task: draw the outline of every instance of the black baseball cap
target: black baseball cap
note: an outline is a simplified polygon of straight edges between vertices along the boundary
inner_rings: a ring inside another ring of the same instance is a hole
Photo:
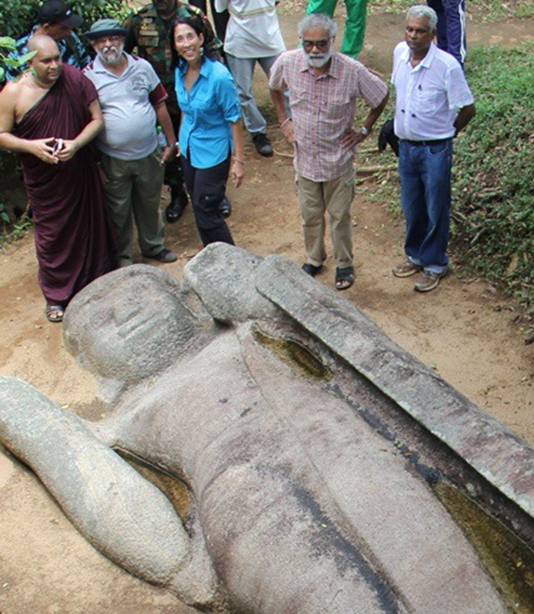
[[[54,24],[60,23],[71,28],[77,28],[83,23],[83,19],[81,16],[74,14],[70,8],[61,0],[47,0],[41,7],[38,13],[38,23],[43,24],[45,23]]]

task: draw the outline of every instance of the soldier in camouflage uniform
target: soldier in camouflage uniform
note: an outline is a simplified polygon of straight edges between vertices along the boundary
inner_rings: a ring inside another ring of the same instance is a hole
[[[199,8],[177,0],[151,0],[153,1],[133,13],[127,18],[124,25],[128,31],[125,47],[125,51],[129,52],[136,49],[139,56],[150,62],[168,93],[167,107],[177,134],[179,129],[180,113],[176,97],[174,78],[174,71],[171,66],[172,62],[171,45],[170,39],[173,21],[178,16],[199,15],[205,19],[208,30],[212,39],[211,45],[219,50],[223,46],[214,35],[211,26]],[[165,177],[165,184],[171,186],[171,200],[166,210],[166,220],[171,223],[177,221],[181,215],[188,201],[183,182],[183,174],[178,157],[175,162],[167,163]]]

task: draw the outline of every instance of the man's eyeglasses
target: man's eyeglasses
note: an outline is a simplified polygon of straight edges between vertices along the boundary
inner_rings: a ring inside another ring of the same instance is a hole
[[[330,44],[330,39],[322,39],[318,40],[302,40],[302,44],[303,48],[306,52],[311,52],[314,47],[319,51],[323,51],[327,50]]]

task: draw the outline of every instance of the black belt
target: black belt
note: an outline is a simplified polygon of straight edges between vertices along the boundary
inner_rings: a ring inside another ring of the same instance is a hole
[[[445,139],[429,140],[418,141],[403,139],[401,140],[411,145],[416,146],[426,146],[435,145],[448,142],[453,138],[451,137]]]

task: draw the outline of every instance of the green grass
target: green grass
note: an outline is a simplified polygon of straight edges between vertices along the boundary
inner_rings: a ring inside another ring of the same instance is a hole
[[[5,211],[1,202],[0,205],[0,251],[13,242],[18,240],[25,236],[26,232],[32,225],[31,220],[25,215],[23,216],[13,224],[9,223],[9,218],[4,216]]]
[[[451,252],[456,263],[462,263],[462,275],[482,277],[502,288],[525,308],[527,317],[534,318],[534,131],[534,99],[531,92],[534,79],[534,44],[529,43],[511,50],[494,47],[471,48],[467,63],[467,76],[476,100],[477,115],[455,142],[455,156],[453,170],[453,218],[451,226]],[[366,199],[381,203],[387,203],[392,215],[400,215],[399,198],[399,184],[397,172],[378,177],[376,182],[366,190]],[[375,155],[361,155],[360,164],[391,164],[395,159],[389,149],[379,157]],[[392,115],[393,100],[390,104],[379,124]]]
[[[511,50],[493,47],[471,49],[467,65],[469,82],[476,99],[477,114],[456,144],[453,191],[454,197],[454,245],[466,265],[492,282],[497,282],[534,314],[534,165],[532,127],[534,123],[534,100],[532,96],[532,84],[534,80],[534,44],[530,43]]]

